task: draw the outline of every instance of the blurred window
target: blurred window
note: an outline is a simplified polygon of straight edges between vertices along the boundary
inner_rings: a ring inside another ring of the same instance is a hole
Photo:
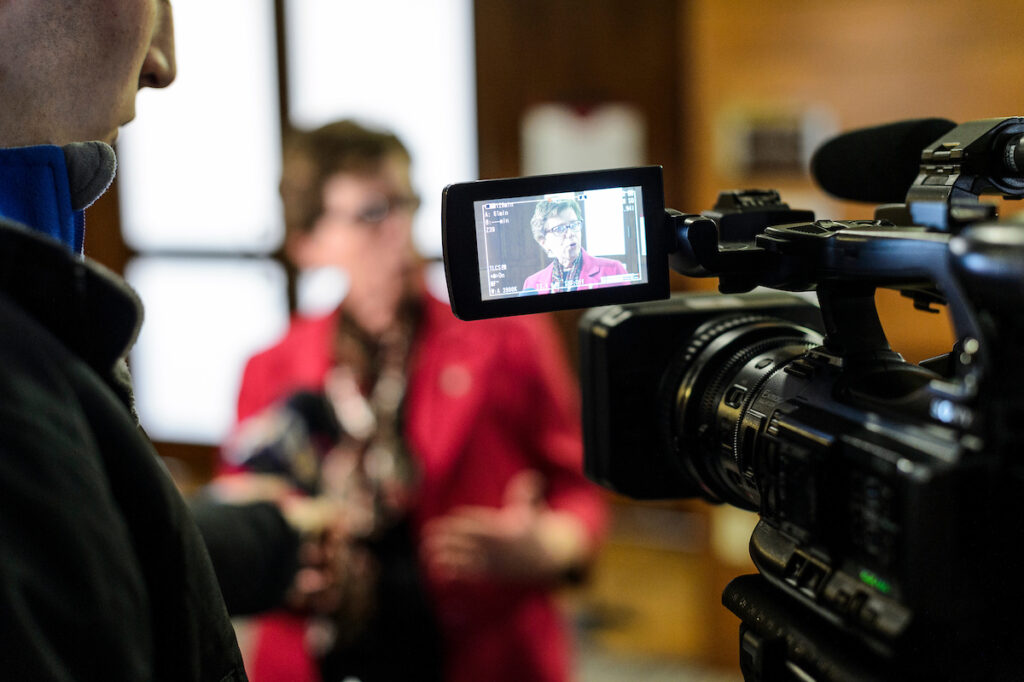
[[[288,320],[287,279],[280,257],[283,229],[278,184],[282,119],[279,102],[287,102],[291,124],[306,128],[344,117],[395,130],[408,144],[415,161],[414,185],[423,200],[415,235],[418,248],[428,257],[440,256],[440,193],[446,183],[477,178],[472,0],[376,0],[372,4],[354,0],[220,0],[214,3],[180,0],[174,2],[178,78],[169,90],[140,93],[136,121],[123,130],[118,145],[122,235],[133,256],[124,273],[146,305],[146,321],[131,358],[140,421],[154,440],[206,444],[221,443],[233,423],[236,394],[245,358],[278,339]],[[287,92],[282,93],[277,45],[286,44]]]

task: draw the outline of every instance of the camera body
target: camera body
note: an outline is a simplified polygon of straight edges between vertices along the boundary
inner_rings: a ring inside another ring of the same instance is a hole
[[[760,577],[730,585],[722,599],[741,619],[741,655],[747,679],[988,679],[1019,669],[1014,643],[1023,629],[1007,608],[1023,596],[1013,563],[1024,529],[1015,501],[1023,482],[1024,396],[1019,356],[1024,329],[1024,223],[997,222],[995,207],[978,202],[979,193],[1024,196],[1017,162],[1024,134],[1024,119],[1006,117],[955,125],[922,151],[904,203],[880,205],[870,221],[815,220],[811,212],[792,209],[773,191],[723,192],[712,210],[688,215],[668,209],[647,243],[665,247],[662,253],[647,251],[648,263],[664,258],[678,273],[718,278],[720,295],[684,295],[646,303],[613,298],[585,314],[580,325],[585,471],[592,481],[637,499],[702,498],[759,512],[749,548]],[[947,305],[957,341],[947,354],[913,366],[890,348],[875,308],[875,291],[882,287],[900,290],[920,312]],[[571,290],[546,297],[544,310],[575,306]],[[446,260],[454,310],[467,294],[451,284],[461,265]],[[471,232],[445,216],[446,241]],[[587,173],[560,178],[560,184],[587,184]],[[786,292],[813,292],[817,305]]]
[[[907,650],[936,652],[930,644],[944,640],[933,633],[956,633],[967,623],[982,623],[1012,590],[990,590],[1012,553],[1000,549],[1020,526],[1008,522],[1014,486],[1007,486],[1005,465],[961,424],[948,424],[932,413],[940,408],[927,396],[929,383],[945,381],[938,373],[902,362],[894,353],[848,359],[823,345],[821,311],[803,298],[771,291],[739,295],[684,295],[654,304],[613,306],[590,311],[581,319],[581,357],[586,475],[603,486],[634,499],[701,498],[758,512],[761,517],[750,540],[750,554],[760,573],[775,589],[872,654],[889,675],[896,665],[910,665],[921,675],[920,660],[904,661]],[[947,650],[963,657],[962,638]],[[980,564],[986,567],[985,581],[974,582]]]
[[[818,221],[774,227],[762,224],[748,249],[716,244],[716,253],[697,256],[726,273],[721,285],[734,291],[767,279],[780,288],[817,288],[822,308],[780,291],[722,295],[682,295],[665,302],[607,307],[590,311],[580,321],[586,474],[603,486],[639,500],[698,497],[759,512],[761,518],[750,540],[750,554],[761,575],[775,588],[891,667],[935,634],[982,621],[1008,591],[969,586],[964,577],[977,573],[979,560],[987,566],[1007,565],[996,548],[1015,527],[997,513],[1005,484],[1007,454],[991,449],[980,425],[973,385],[980,344],[968,341],[929,369],[907,363],[887,345],[873,307],[874,284],[900,276],[903,286],[921,299],[930,297],[928,263],[942,263],[948,235],[893,228],[880,223]],[[744,228],[787,211],[777,204],[765,211],[764,192],[742,202],[742,193],[728,193],[712,213],[717,234],[728,234],[728,216],[745,214]],[[684,217],[697,254],[713,245],[698,234],[705,218]],[[823,266],[867,270],[867,277],[808,271]],[[772,265],[759,269],[748,254],[760,247]],[[742,255],[744,266],[729,265],[730,252]]]

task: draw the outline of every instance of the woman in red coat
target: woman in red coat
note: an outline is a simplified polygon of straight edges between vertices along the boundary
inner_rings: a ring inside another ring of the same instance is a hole
[[[342,524],[353,538],[354,581],[385,572],[381,559],[364,561],[356,552],[383,529],[406,525],[413,564],[440,637],[442,679],[452,682],[561,681],[570,678],[570,635],[552,597],[558,584],[583,571],[596,553],[606,517],[600,493],[582,477],[577,382],[566,367],[557,334],[547,318],[526,317],[467,323],[456,320],[446,305],[425,292],[410,236],[415,202],[409,182],[409,155],[394,135],[371,131],[347,121],[293,137],[286,151],[282,188],[288,232],[287,251],[298,268],[339,267],[348,275],[348,292],[339,310],[320,318],[295,318],[283,341],[248,361],[238,399],[239,420],[257,421],[294,395],[322,395],[331,417],[331,444],[308,466],[293,458],[287,468],[305,492],[364,502],[366,514],[350,513]],[[249,663],[253,681],[317,679],[316,658],[325,674],[351,674],[342,663],[329,670],[331,642],[324,653],[309,644],[309,623],[293,613],[267,618]],[[351,591],[339,608],[357,622],[371,616],[388,594],[364,601]],[[234,466],[260,461],[251,448],[241,454],[225,449]],[[387,649],[398,660],[413,642],[395,641]],[[416,677],[434,680],[438,671],[419,670]],[[364,669],[364,682],[375,679]]]

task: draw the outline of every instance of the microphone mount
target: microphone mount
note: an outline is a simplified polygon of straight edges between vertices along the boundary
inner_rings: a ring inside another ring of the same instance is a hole
[[[906,195],[906,203],[933,202],[949,205],[976,202],[981,194],[1000,194],[1013,199],[1024,197],[1024,174],[1019,169],[1024,168],[1024,151],[1020,144],[1024,131],[1024,117],[982,119],[960,124],[922,150],[920,172]]]

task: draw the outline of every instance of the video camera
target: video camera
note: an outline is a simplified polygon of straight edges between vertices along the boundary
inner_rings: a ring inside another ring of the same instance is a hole
[[[791,209],[774,190],[722,192],[712,210],[688,215],[664,207],[660,166],[456,184],[443,195],[444,256],[452,309],[465,319],[594,306],[580,321],[586,474],[601,485],[635,499],[701,498],[759,512],[749,551],[759,574],[735,579],[722,599],[740,618],[741,667],[747,680],[1006,679],[1020,677],[1017,647],[1023,627],[1014,613],[1022,595],[1016,560],[1023,529],[1016,503],[1024,482],[1024,374],[1020,357],[1024,333],[1024,223],[998,222],[996,206],[978,201],[981,194],[1024,197],[1024,118],[997,118],[956,125],[938,118],[911,121],[846,133],[821,146],[811,163],[814,176],[832,195],[879,204],[872,220],[816,220],[811,211]],[[921,312],[947,305],[956,341],[948,353],[914,366],[888,345],[875,305],[877,288],[899,289]],[[667,265],[686,276],[718,278],[720,294],[669,295]],[[789,292],[813,292],[819,305]]]

